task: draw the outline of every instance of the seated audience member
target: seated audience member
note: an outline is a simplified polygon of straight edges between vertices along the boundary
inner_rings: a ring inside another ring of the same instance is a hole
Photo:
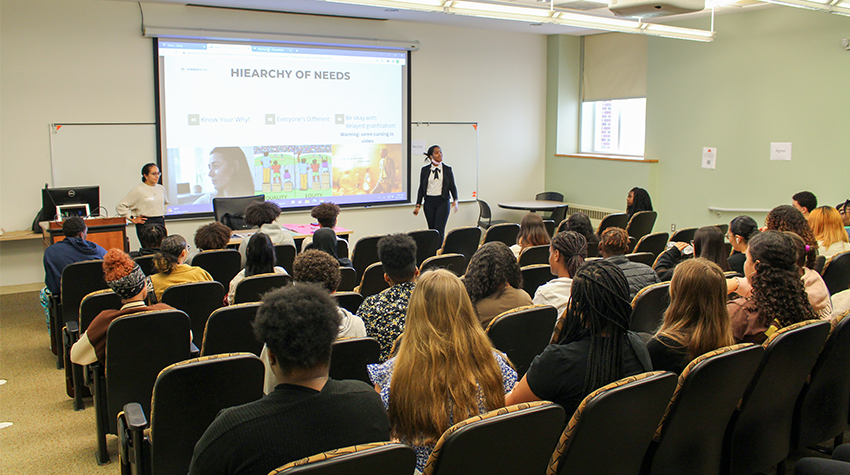
[[[811,211],[808,221],[817,240],[820,254],[827,260],[839,253],[850,251],[850,240],[844,228],[841,215],[836,209],[829,206],[822,206]]]
[[[654,269],[662,281],[670,281],[678,264],[683,261],[696,256],[705,258],[719,265],[721,269],[725,272],[730,270],[724,240],[724,233],[717,226],[707,226],[698,229],[691,244],[681,242],[669,243],[669,248],[661,254],[654,265]]]
[[[319,284],[331,294],[335,292],[341,280],[341,276],[338,264],[328,254],[312,249],[300,253],[296,258],[293,265],[293,278],[296,283],[314,283]],[[339,310],[341,321],[339,331],[339,338],[352,337],[363,337],[367,335],[363,320],[340,306]]]
[[[733,344],[726,304],[726,286],[724,273],[715,263],[703,258],[695,258],[682,263],[673,277],[670,287],[671,301],[665,313],[661,327],[646,345],[651,358],[653,370],[671,371],[680,374],[693,359],[710,351]]]
[[[196,231],[194,242],[197,252],[190,254],[186,262],[191,265],[195,255],[204,251],[221,250],[226,248],[231,238],[232,230],[224,224],[217,222],[213,222],[200,226]]]
[[[650,285],[661,282],[659,277],[651,267],[645,264],[633,262],[625,256],[629,246],[628,234],[623,228],[609,227],[602,232],[599,248],[599,253],[604,259],[617,265],[624,274],[629,285],[629,296],[630,302],[640,290]]]
[[[555,235],[550,246],[549,264],[551,273],[557,277],[538,287],[533,299],[533,304],[550,305],[556,307],[558,316],[562,315],[566,309],[569,302],[572,277],[584,262],[587,255],[587,245],[584,236],[576,232],[566,230]]]
[[[810,213],[817,207],[817,199],[815,195],[808,191],[802,191],[792,195],[792,206],[801,212],[805,218],[808,218]]]
[[[163,241],[159,250],[154,256],[154,268],[158,272],[150,277],[157,302],[161,301],[162,293],[169,287],[173,285],[192,282],[209,281],[214,280],[207,271],[201,268],[188,265],[184,263],[188,256],[188,245],[183,237],[175,234],[166,237]]]
[[[227,301],[228,305],[233,304],[237,285],[246,278],[255,275],[272,273],[279,274],[287,274],[286,270],[276,265],[276,257],[274,248],[269,237],[262,232],[258,232],[252,236],[251,241],[248,245],[247,250],[247,258],[245,268],[240,271],[231,281],[229,285],[229,291],[227,295]]]
[[[332,343],[336,339],[339,326],[339,314],[331,297],[319,286],[301,284],[276,290],[266,295],[258,311],[254,326],[257,339],[265,344],[277,384],[273,391],[262,399],[221,411],[195,446],[189,470],[189,475],[207,475],[266,474],[287,463],[322,452],[349,446],[389,440],[389,420],[379,397],[373,388],[361,381],[332,379],[328,377]]]
[[[392,438],[412,446],[416,452],[417,471],[421,472],[435,444],[445,430],[455,423],[482,413],[505,406],[505,395],[515,385],[517,375],[504,356],[494,349],[477,320],[470,301],[460,280],[450,271],[439,269],[423,273],[411,296],[406,325],[395,357],[382,364],[368,365],[369,374],[389,414]]]
[[[517,236],[516,244],[509,247],[514,254],[517,259],[522,251],[529,247],[550,244],[551,240],[542,219],[537,213],[530,212],[523,217],[520,224],[520,230]]]
[[[275,221],[281,214],[280,208],[273,202],[265,201],[267,202],[255,202],[250,204],[246,210],[245,215],[245,220],[246,224],[259,227],[258,231],[267,235],[270,239],[273,245],[288,244],[295,246],[294,239],[289,231],[285,229]],[[246,266],[247,252],[247,247],[251,237],[242,240],[238,249],[242,257],[242,266]]]
[[[65,238],[49,246],[44,250],[43,263],[45,271],[45,285],[51,295],[60,295],[60,289],[61,274],[65,267],[73,263],[90,260],[101,259],[105,256],[106,250],[96,243],[86,240],[87,234],[87,227],[83,219],[76,217],[64,219],[62,227]]]
[[[598,253],[598,244],[600,239],[594,230],[589,218],[584,213],[574,213],[559,224],[556,232],[573,231],[578,233],[584,236],[587,242],[587,257],[597,257]]]
[[[653,209],[650,197],[647,191],[643,188],[635,187],[628,192],[627,199],[627,207],[626,212],[629,219],[636,213],[642,211],[653,211]]]
[[[329,202],[320,204],[311,210],[311,216],[317,220],[321,227],[313,233],[312,240],[313,248],[331,255],[337,260],[340,266],[345,267],[353,267],[352,263],[348,257],[339,257],[337,251],[337,244],[338,238],[334,230],[340,210],[339,206],[334,203]],[[305,239],[304,245],[311,241]]]
[[[786,233],[770,230],[757,234],[751,239],[746,253],[747,257],[744,267],[746,277],[752,288],[750,296],[729,301],[727,305],[733,336],[737,342],[763,343],[774,332],[783,326],[816,317],[799,274],[796,247],[793,239]]]
[[[758,226],[754,219],[748,216],[742,215],[735,218],[730,222],[729,229],[726,236],[732,246],[733,250],[732,255],[728,257],[728,262],[731,270],[743,275],[743,265],[746,259],[746,250],[748,246],[748,241],[759,232]]]
[[[846,200],[845,202],[837,204],[836,208],[841,216],[843,224],[848,235],[850,238],[850,200]]]
[[[108,251],[104,258],[103,266],[104,278],[107,284],[121,299],[122,305],[120,309],[102,311],[94,318],[78,341],[71,347],[70,358],[73,363],[81,365],[88,365],[97,361],[105,362],[106,339],[106,332],[111,322],[120,317],[140,312],[173,309],[168,305],[161,303],[146,307],[145,300],[147,296],[146,276],[139,266],[126,254],[118,249],[113,248]]]
[[[166,237],[167,233],[166,228],[160,224],[156,223],[147,223],[142,225],[138,233],[138,236],[141,246],[139,250],[130,252],[129,255],[132,258],[149,255],[153,255],[159,248],[163,239]]]
[[[381,238],[377,244],[377,252],[384,271],[384,278],[390,287],[375,295],[367,297],[358,309],[357,314],[364,322],[367,335],[377,340],[381,346],[381,362],[385,361],[390,357],[393,344],[403,331],[410,298],[419,272],[416,266],[417,247],[415,241],[407,234],[393,234]]]
[[[534,359],[527,373],[506,398],[506,405],[539,400],[552,401],[562,406],[568,414],[573,414],[584,397],[601,387],[624,377],[652,370],[651,362],[644,343],[638,335],[627,330],[631,320],[631,308],[628,298],[629,287],[626,279],[620,268],[604,259],[585,263],[577,272],[574,278],[570,303],[564,315],[564,326],[555,344],[550,345]]]
[[[765,221],[765,226],[767,230],[785,231],[793,232],[802,238],[807,248],[805,267],[812,269],[814,268],[819,249],[816,239],[807,220],[800,211],[789,205],[780,205],[771,210],[768,214]]]
[[[475,252],[470,261],[463,281],[480,322],[485,329],[494,317],[505,311],[518,307],[532,304],[532,299],[522,288],[522,276],[517,260],[506,244],[500,242],[491,242],[483,245]]]

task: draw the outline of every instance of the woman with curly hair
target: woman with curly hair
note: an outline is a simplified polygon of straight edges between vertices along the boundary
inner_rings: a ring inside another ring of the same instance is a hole
[[[653,209],[650,197],[647,191],[643,188],[635,187],[628,192],[627,199],[627,207],[626,212],[629,219],[636,213],[642,211],[653,211]]]
[[[477,321],[472,305],[460,280],[450,271],[439,269],[423,273],[411,295],[406,322],[396,356],[383,364],[369,365],[367,370],[388,411],[391,426],[390,437],[412,446],[416,453],[417,473],[422,471],[436,442],[451,425],[467,418],[505,406],[505,395],[516,383],[517,374],[502,354],[495,350]]]
[[[481,246],[472,257],[463,280],[469,296],[481,323],[485,328],[494,317],[505,311],[518,307],[532,304],[532,299],[522,288],[522,275],[516,258],[507,245],[501,242],[490,242]]]
[[[550,305],[556,307],[559,316],[565,311],[569,302],[573,275],[575,275],[579,267],[584,264],[587,254],[587,242],[583,235],[573,231],[567,231],[556,234],[550,246],[549,264],[551,273],[557,277],[538,287],[533,299],[533,304]]]
[[[774,332],[781,327],[816,317],[800,276],[797,264],[797,250],[793,238],[782,232],[769,230],[761,233],[751,239],[746,253],[747,257],[744,267],[746,277],[752,287],[751,295],[730,301],[727,306],[734,338],[738,342],[762,343]]]
[[[846,231],[845,231],[841,215],[836,209],[829,206],[822,206],[811,211],[809,216],[808,221],[817,240],[820,251],[820,255],[828,259],[839,253],[850,251],[850,240]]]
[[[578,212],[571,215],[560,223],[556,231],[558,233],[565,231],[574,231],[584,236],[587,243],[587,257],[597,257],[599,254],[599,243],[602,236],[596,234],[588,216],[583,213]]]
[[[523,250],[529,247],[549,244],[551,239],[546,229],[542,219],[538,214],[532,212],[525,215],[521,221],[520,226],[520,230],[518,234],[516,244],[509,247],[514,254],[518,258]]]
[[[214,280],[206,270],[185,264],[188,256],[188,245],[183,237],[177,234],[168,236],[162,241],[159,251],[154,255],[153,264],[158,273],[149,277],[155,294],[155,302],[161,301],[162,293],[170,286],[184,283]]]
[[[765,221],[765,225],[768,230],[785,231],[790,231],[800,236],[808,247],[806,255],[806,259],[805,266],[813,270],[818,253],[818,244],[814,234],[807,220],[800,211],[790,205],[780,205],[771,210],[767,216]]]
[[[190,255],[187,260],[187,264],[191,265],[194,256],[201,252],[215,250],[221,250],[226,248],[231,238],[232,230],[227,226],[218,222],[213,222],[200,226],[196,231],[194,241],[197,252]]]
[[[605,260],[595,260],[584,264],[577,272],[573,281],[569,306],[562,317],[563,328],[554,344],[550,345],[534,359],[527,373],[506,398],[506,404],[510,405],[528,401],[545,400],[552,401],[562,406],[568,414],[572,414],[587,395],[598,388],[622,378],[651,370],[652,366],[644,343],[638,335],[628,330],[631,319],[631,307],[629,299],[629,286],[624,274],[616,265]]]

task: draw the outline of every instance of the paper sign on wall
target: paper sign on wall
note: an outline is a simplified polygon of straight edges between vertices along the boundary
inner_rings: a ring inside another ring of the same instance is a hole
[[[711,169],[715,169],[716,163],[716,156],[717,152],[716,148],[710,147],[704,147],[702,155],[702,168]]]
[[[411,157],[415,157],[423,155],[427,152],[426,141],[424,140],[411,140]]]
[[[784,142],[780,143],[771,143],[770,159],[775,160],[790,161],[792,156],[792,143],[788,142]]]

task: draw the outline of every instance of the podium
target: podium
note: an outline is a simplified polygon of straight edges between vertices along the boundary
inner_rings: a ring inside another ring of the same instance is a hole
[[[126,218],[122,217],[107,218],[93,217],[84,220],[88,229],[87,240],[98,244],[107,250],[114,248],[122,249],[125,252],[129,252],[129,242],[126,235],[126,229],[127,223]],[[52,221],[40,223],[44,229],[43,240],[46,247],[65,238],[62,228],[62,222]]]

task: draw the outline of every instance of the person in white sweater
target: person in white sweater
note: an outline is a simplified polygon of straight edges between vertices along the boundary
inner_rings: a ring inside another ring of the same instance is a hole
[[[161,175],[159,168],[155,163],[146,163],[142,169],[142,183],[134,188],[117,204],[116,209],[117,214],[126,218],[136,225],[137,237],[144,223],[165,225],[164,215],[166,214],[168,201],[164,187],[158,183]]]
[[[533,304],[552,305],[557,309],[559,317],[563,314],[567,307],[570,299],[572,280],[578,269],[584,262],[587,256],[587,243],[584,236],[574,231],[567,231],[556,234],[551,243],[549,261],[551,273],[557,277],[538,287],[533,299]]]

